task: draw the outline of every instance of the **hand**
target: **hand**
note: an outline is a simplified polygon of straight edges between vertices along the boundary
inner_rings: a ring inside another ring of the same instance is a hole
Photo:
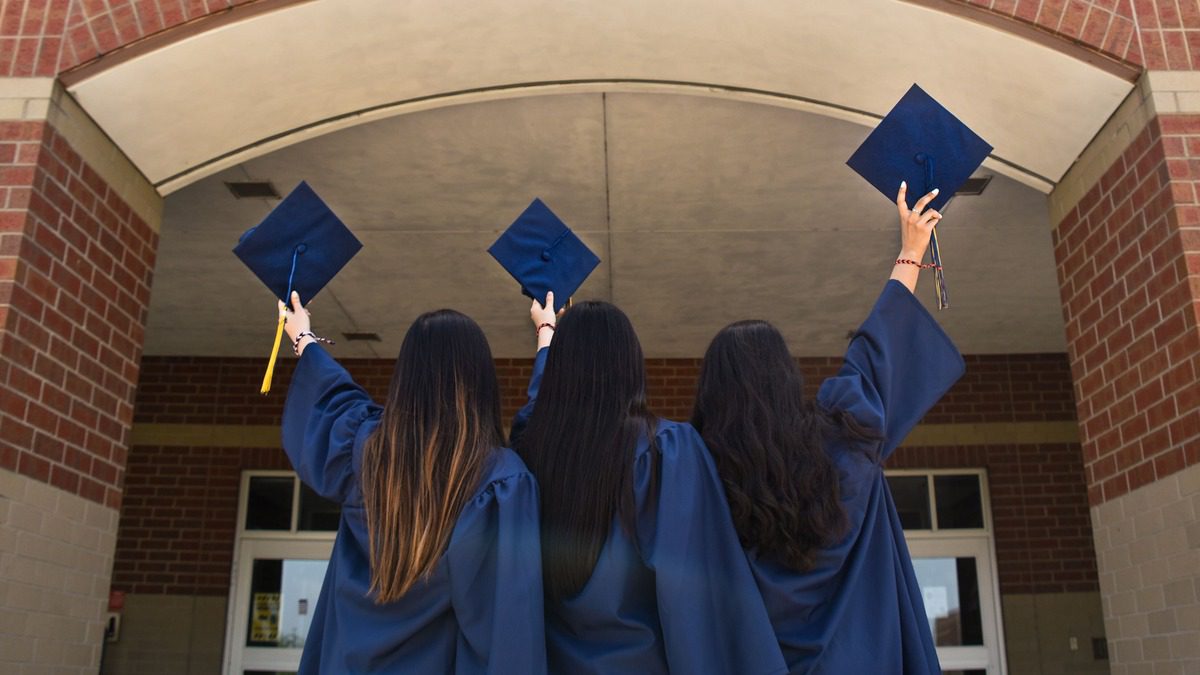
[[[554,296],[552,291],[547,293],[544,304],[535,299],[531,303],[530,316],[537,332],[537,342],[539,350],[549,345],[552,340],[554,332],[553,328],[538,328],[545,324],[556,327],[557,317],[554,311]]]
[[[298,292],[293,292],[291,298],[291,308],[285,307],[283,303],[277,301],[279,311],[284,312],[286,317],[285,330],[291,341],[294,345],[297,335],[303,332],[311,332],[311,324],[310,313],[302,307]]]
[[[937,210],[924,208],[940,193],[936,188],[916,202],[912,210],[908,209],[906,199],[907,185],[902,181],[896,201],[899,212],[902,242],[900,257],[921,262],[928,247],[933,228],[943,217]]]

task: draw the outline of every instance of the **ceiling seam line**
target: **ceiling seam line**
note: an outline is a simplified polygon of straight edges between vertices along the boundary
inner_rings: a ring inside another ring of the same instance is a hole
[[[603,146],[606,219],[606,235],[607,245],[606,256],[608,260],[608,301],[615,304],[614,287],[613,240],[611,220],[611,187],[608,137],[609,131],[607,113],[607,92],[601,92],[602,112],[602,132]]]

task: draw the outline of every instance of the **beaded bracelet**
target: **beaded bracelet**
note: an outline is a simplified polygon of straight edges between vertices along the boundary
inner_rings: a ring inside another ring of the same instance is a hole
[[[336,343],[332,340],[318,336],[311,332],[306,331],[298,334],[293,344],[293,352],[298,356],[300,352],[299,347],[301,340],[305,337],[311,337],[315,342],[332,345]]]
[[[541,323],[537,328],[535,334],[540,336],[540,331],[544,328],[550,328],[553,333],[556,329],[556,325],[549,323]]]
[[[922,269],[934,269],[938,270],[942,269],[941,266],[934,263],[924,264],[920,263],[920,262],[908,259],[898,259],[894,262],[897,264],[907,264],[916,266]]]

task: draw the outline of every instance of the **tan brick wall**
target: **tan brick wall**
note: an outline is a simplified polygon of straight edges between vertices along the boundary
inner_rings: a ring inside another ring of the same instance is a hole
[[[80,675],[96,673],[99,664],[104,615],[106,609],[118,518],[117,510],[15,473],[0,469],[0,671],[8,675],[49,672]]]
[[[1105,621],[1114,675],[1138,673],[1196,672],[1200,665],[1200,489],[1200,464],[1185,469],[1091,509],[1099,562]]]
[[[119,641],[108,645],[104,657],[104,675],[212,675],[221,672],[227,611],[226,597],[171,595],[148,595],[130,594],[126,598]]]
[[[1008,672],[1013,675],[1106,675],[1110,672],[1108,659],[1096,659],[1092,647],[1092,638],[1105,638],[1100,596],[1099,592],[1072,592],[1066,593],[1011,594],[1001,596]],[[1075,649],[1071,648],[1071,638],[1075,638]]]

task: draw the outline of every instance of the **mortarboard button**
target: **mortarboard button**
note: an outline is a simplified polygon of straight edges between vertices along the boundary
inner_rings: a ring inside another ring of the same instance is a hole
[[[302,182],[272,210],[262,222],[246,231],[240,238],[233,251],[272,292],[279,299],[289,305],[292,290],[298,292],[303,302],[308,303],[331,281],[334,276],[363,246],[306,182]],[[275,341],[261,390],[264,394],[268,392],[281,338],[286,314],[281,312],[278,320]]]
[[[540,199],[535,198],[487,251],[520,283],[522,294],[543,302],[548,291],[553,291],[555,296],[555,311],[559,311],[601,261]]]

